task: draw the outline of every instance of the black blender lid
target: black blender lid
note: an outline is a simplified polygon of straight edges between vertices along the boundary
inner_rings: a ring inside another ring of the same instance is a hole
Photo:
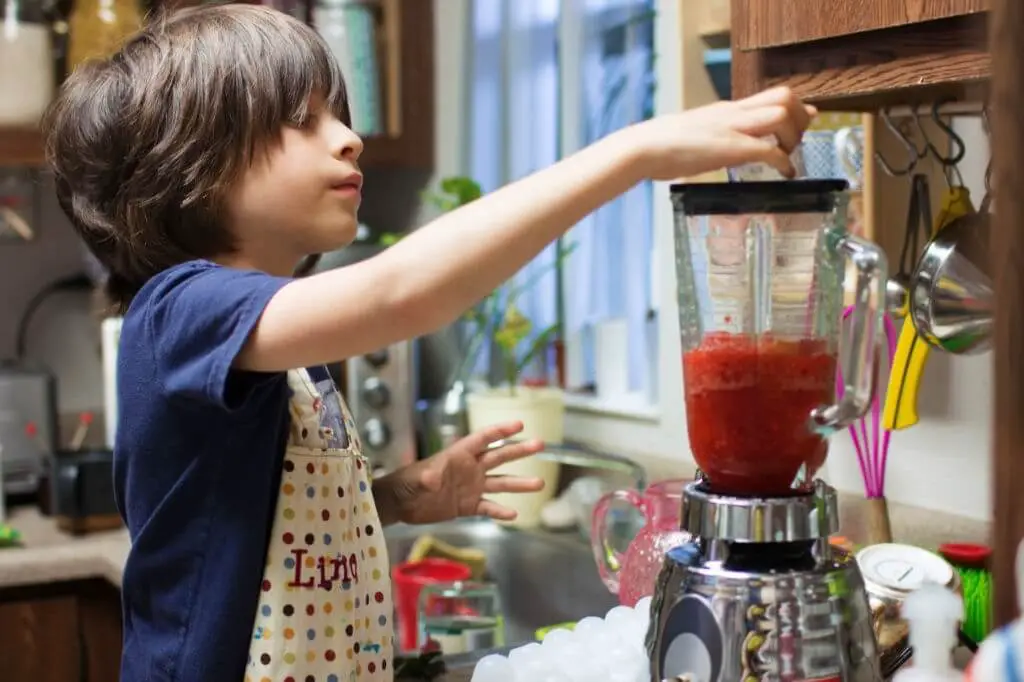
[[[799,180],[705,183],[677,183],[670,186],[672,202],[686,215],[737,215],[761,213],[826,213],[834,209],[838,193],[847,189],[849,183],[842,179],[803,179]]]

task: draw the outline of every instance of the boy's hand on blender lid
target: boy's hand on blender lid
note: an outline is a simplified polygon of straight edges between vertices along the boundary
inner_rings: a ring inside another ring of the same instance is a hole
[[[724,101],[679,113],[660,116],[624,129],[630,144],[638,145],[646,175],[655,180],[671,180],[729,167],[758,162],[769,164],[787,177],[794,176],[794,169],[789,156],[799,143],[804,132],[817,111],[797,98],[789,88],[780,86],[737,101]]]

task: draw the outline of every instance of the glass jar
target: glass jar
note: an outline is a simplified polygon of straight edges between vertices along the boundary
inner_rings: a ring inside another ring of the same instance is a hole
[[[351,106],[352,128],[357,134],[369,136],[383,134],[381,71],[378,65],[376,23],[372,5],[358,0],[316,0],[313,11],[313,24],[322,37],[337,60],[343,74]]]
[[[55,64],[53,51],[51,26],[45,15],[44,7],[39,0],[3,0],[0,4],[0,99],[0,126],[11,127],[35,127],[53,97],[55,88]]]
[[[139,30],[143,24],[143,14],[136,0],[77,0],[68,19],[69,38],[68,43],[67,69],[70,73],[82,63],[90,59],[107,57],[118,49],[124,40]]]
[[[504,645],[504,628],[501,602],[497,586],[493,583],[477,582],[450,582],[424,586],[419,602],[419,628],[417,645],[420,650],[436,645],[445,656],[491,649]]]

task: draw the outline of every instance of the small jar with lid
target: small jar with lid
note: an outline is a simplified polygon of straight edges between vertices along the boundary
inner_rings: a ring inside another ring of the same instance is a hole
[[[51,25],[47,18],[44,6],[40,0],[3,0],[0,4],[0,99],[0,127],[35,127],[54,95],[56,78]]]
[[[97,58],[105,58],[117,51],[125,40],[142,28],[144,21],[143,13],[137,0],[76,0],[68,20],[69,37],[68,42],[67,68],[69,73],[86,61]]]

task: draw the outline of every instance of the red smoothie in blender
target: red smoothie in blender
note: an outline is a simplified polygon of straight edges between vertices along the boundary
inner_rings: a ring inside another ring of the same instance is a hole
[[[705,335],[700,346],[682,354],[689,439],[694,458],[714,491],[725,494],[766,496],[783,495],[793,492],[791,486],[802,465],[806,465],[808,481],[825,461],[827,441],[810,430],[810,414],[815,408],[833,402],[837,359],[823,339],[779,340],[765,336],[753,337],[722,332]]]

